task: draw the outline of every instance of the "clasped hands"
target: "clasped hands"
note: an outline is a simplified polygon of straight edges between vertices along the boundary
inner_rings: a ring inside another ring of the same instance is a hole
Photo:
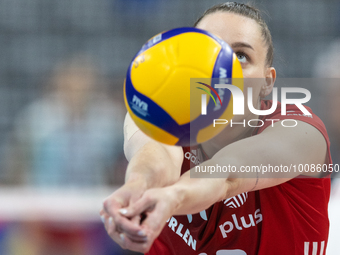
[[[102,211],[99,211],[107,232],[112,239],[123,248],[138,252],[145,253],[149,251],[154,241],[158,236],[162,230],[167,220],[174,214],[177,203],[175,194],[172,192],[171,187],[145,189],[141,188],[138,182],[128,183],[124,185],[104,200]]]

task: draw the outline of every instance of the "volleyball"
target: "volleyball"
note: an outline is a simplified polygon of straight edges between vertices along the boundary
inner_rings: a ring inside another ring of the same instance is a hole
[[[224,129],[226,125],[214,125],[214,119],[230,120],[233,116],[233,103],[232,95],[228,89],[216,88],[217,83],[231,84],[243,90],[243,78],[241,65],[229,45],[217,36],[200,29],[188,27],[189,28],[178,28],[158,34],[145,43],[133,59],[128,69],[124,85],[124,96],[125,104],[130,115],[138,127],[149,136],[160,142],[171,145],[187,146],[205,142],[214,137]]]

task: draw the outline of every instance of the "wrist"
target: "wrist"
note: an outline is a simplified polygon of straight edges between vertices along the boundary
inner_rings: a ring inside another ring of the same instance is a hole
[[[167,200],[170,205],[171,203],[172,210],[172,215],[181,214],[184,204],[185,206],[186,193],[186,189],[182,185],[174,184],[173,185],[163,188],[166,192]]]
[[[125,185],[132,185],[136,186],[143,191],[147,190],[149,187],[149,186],[146,179],[144,175],[139,173],[135,173],[128,176],[125,181]]]

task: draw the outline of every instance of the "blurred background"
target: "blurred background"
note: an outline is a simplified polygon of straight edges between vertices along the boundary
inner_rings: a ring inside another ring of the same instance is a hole
[[[209,0],[53,0],[0,0],[0,255],[91,255],[134,254],[120,249],[108,238],[99,217],[102,200],[123,183],[126,161],[122,152],[124,107],[122,92],[124,77],[129,63],[142,45],[152,36],[167,29],[184,26],[191,26],[204,10],[222,1]],[[340,75],[340,2],[336,0],[253,0],[252,4],[265,11],[264,17],[272,33],[275,50],[275,65],[279,78],[320,78],[308,88],[311,92],[316,111],[325,122],[330,133],[334,163],[339,163],[340,139],[340,99],[339,79]],[[330,254],[340,254],[333,250]]]

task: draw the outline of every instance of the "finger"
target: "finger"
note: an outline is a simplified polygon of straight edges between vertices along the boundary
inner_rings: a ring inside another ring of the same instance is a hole
[[[125,230],[132,233],[138,232],[140,228],[139,223],[137,226],[134,222],[130,222],[128,219],[124,219],[122,216],[118,221],[113,220],[115,219],[104,212],[101,216],[101,220],[102,220],[107,230],[108,231],[120,233],[125,232]],[[136,234],[135,236],[137,240],[144,240],[146,236],[147,235],[140,235]],[[130,226],[137,227],[137,229],[131,229]],[[129,236],[131,236],[133,238],[134,235],[129,233],[128,232]]]
[[[109,221],[108,221],[111,216],[109,214],[108,215],[104,209],[101,209],[101,211],[99,213],[101,220],[105,226],[106,220],[108,224]]]
[[[151,212],[148,212],[146,217],[142,224],[142,228],[145,229],[149,229],[149,230],[157,235],[160,233],[164,226],[166,222],[167,218],[164,218],[164,211],[168,209],[164,206],[160,204],[158,204],[155,209]]]
[[[126,195],[128,195],[124,192],[121,191],[124,189],[123,187],[114,192],[106,198],[104,199],[103,204],[103,208],[105,212],[112,216],[114,213],[114,212],[123,207],[125,207],[128,205],[128,201]]]
[[[131,222],[135,224],[137,226],[139,226],[141,222],[140,223],[141,219],[141,216],[139,215],[137,215],[131,219]]]
[[[141,243],[139,244],[146,243],[148,242],[148,237],[146,236],[132,236],[125,232],[120,233],[123,234],[130,240],[135,243]]]
[[[123,215],[126,217],[131,218],[142,214],[143,212],[151,210],[155,204],[155,200],[151,198],[147,195],[144,195],[143,197],[134,203],[129,206],[130,207],[120,209],[119,211],[121,215]]]
[[[102,208],[101,211],[99,213],[102,223],[105,225],[105,223],[106,219],[108,219],[110,217]]]
[[[118,244],[123,248],[125,248],[125,244],[123,242],[125,235],[131,242],[138,243],[147,243],[147,236],[132,236],[126,233],[121,233],[124,231],[119,231],[119,227],[115,224],[113,218],[108,215],[103,211],[101,211],[101,219],[104,224],[105,228],[108,233],[109,236]]]
[[[127,232],[123,230],[120,232],[124,232],[128,238],[132,240],[130,241],[136,242],[143,243],[147,241],[147,237],[143,230],[140,231],[136,234],[138,235],[132,234],[129,232]],[[136,226],[140,227],[140,224],[141,218],[138,214],[138,216],[136,216],[131,219],[130,218],[131,223],[135,224]]]
[[[104,214],[100,216],[102,223],[105,225],[106,218]]]
[[[128,232],[123,232],[134,242],[146,242],[148,238],[144,231],[145,230],[141,230],[136,234],[138,235],[133,235]],[[131,220],[131,222],[137,226],[140,226],[141,218],[139,215],[134,217]]]
[[[126,234],[127,233],[121,233],[120,236],[122,245],[121,245],[123,248],[142,253],[146,253],[150,250],[151,244],[152,246],[153,241],[149,240],[146,242],[140,243],[132,241]]]
[[[106,199],[103,203],[103,209],[108,215],[113,216],[115,212],[116,211],[118,210],[123,206],[113,199]]]
[[[117,210],[112,216],[111,216],[113,220],[115,224],[114,223],[117,232],[122,233],[120,232],[125,232],[129,237],[131,240],[139,242],[145,242],[146,238],[145,234],[141,229],[139,222],[140,217],[139,215],[133,218],[134,220],[132,221],[129,219],[120,215]],[[108,211],[103,208],[100,213],[108,218],[110,217],[110,215],[106,213]]]
[[[106,230],[108,234],[113,240],[114,241],[124,249],[125,249],[124,242],[123,243],[122,233],[117,232],[116,229],[116,225],[115,225],[112,217],[105,217],[104,225]]]
[[[120,214],[126,216],[123,218],[131,218],[135,220],[134,223],[136,220],[137,216],[139,220],[142,214],[145,215],[144,211],[152,210],[155,204],[154,199],[151,199],[149,195],[144,195],[141,199],[132,204],[128,207],[127,208],[123,208],[119,210]],[[123,231],[127,233],[131,236],[135,236],[133,237],[140,236],[145,236],[146,234],[145,229],[142,229],[139,223],[138,233],[136,230],[138,229],[133,229],[129,227],[131,226],[127,224],[121,227],[125,227]]]
[[[105,215],[103,216],[108,215],[106,213],[102,208],[99,213],[100,216],[102,216]]]
[[[121,232],[127,233],[130,237],[134,237],[138,239],[141,237],[145,237],[146,235],[142,230],[140,224],[136,224],[137,217],[133,221],[125,217],[116,215],[116,217],[114,217],[115,224],[123,231]]]

